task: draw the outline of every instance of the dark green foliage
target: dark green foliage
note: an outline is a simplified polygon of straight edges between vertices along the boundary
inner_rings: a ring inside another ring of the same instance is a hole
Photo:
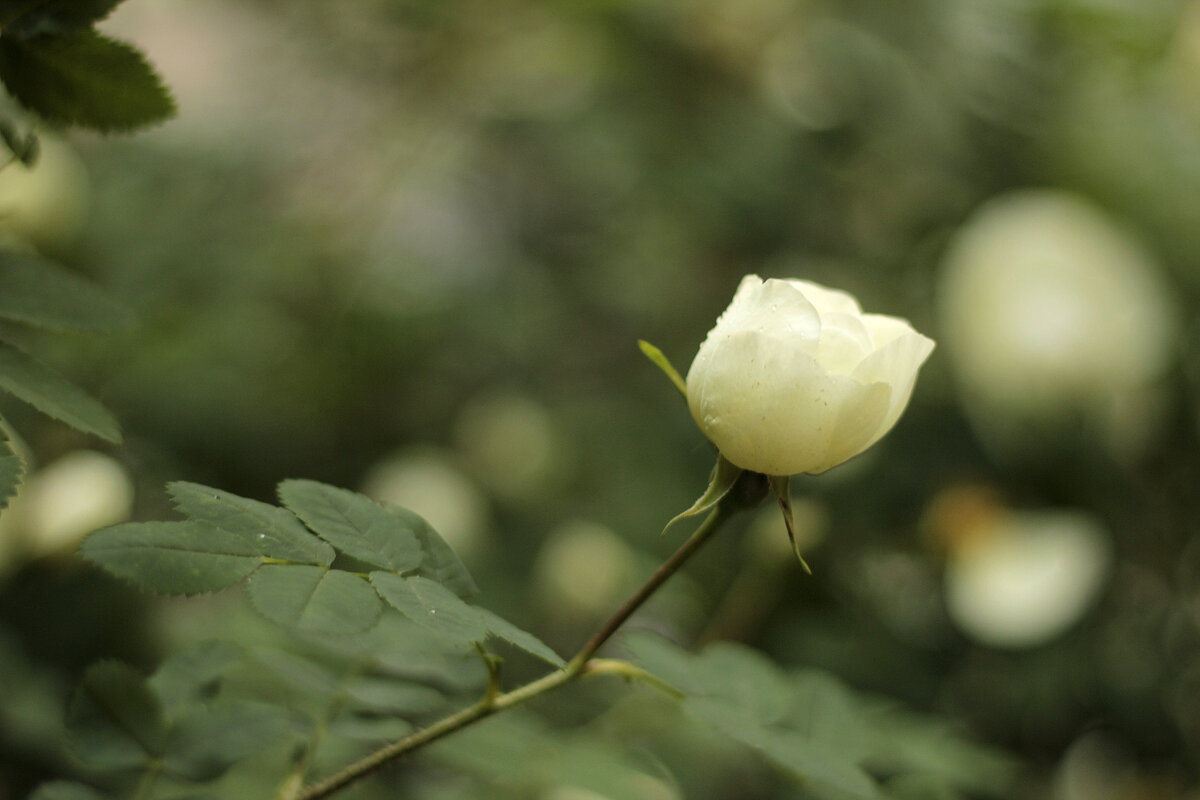
[[[32,253],[9,249],[0,251],[0,318],[44,328],[61,330],[102,331],[118,329],[130,325],[133,320],[130,310],[113,300],[101,289],[78,275]]]
[[[106,800],[106,796],[99,793],[87,786],[80,784],[61,781],[41,785],[28,800]]]
[[[167,727],[160,701],[147,685],[144,678],[128,666],[115,662],[100,662],[87,671],[68,708],[67,723],[74,752],[80,760],[93,767],[108,770],[132,769],[146,766],[162,754],[166,739]]]
[[[41,0],[37,3],[26,0],[5,0],[0,6],[0,23],[5,35],[21,38],[65,33],[88,27],[104,18],[124,0]]]
[[[129,45],[107,38],[88,27],[55,35],[39,35],[24,39],[6,32],[0,39],[0,80],[18,101],[51,123],[81,126],[108,132],[127,131],[164,121],[175,113],[174,103],[158,76],[139,51]]]
[[[11,444],[0,427],[0,509],[5,508],[16,492],[23,474],[24,468],[22,460],[13,450]]]
[[[46,414],[82,431],[93,434],[111,442],[119,443],[122,437],[117,422],[103,406],[57,373],[10,345],[0,342],[0,387]]]
[[[754,749],[776,768],[799,779],[814,796],[824,798],[880,798],[881,782],[911,775],[951,793],[965,789],[1001,795],[1011,778],[1011,764],[1000,755],[895,707],[883,707],[854,695],[830,674],[814,671],[785,671],[759,653],[739,644],[717,643],[694,656],[655,636],[632,635],[624,639],[636,662],[685,692],[684,709],[691,719]]]

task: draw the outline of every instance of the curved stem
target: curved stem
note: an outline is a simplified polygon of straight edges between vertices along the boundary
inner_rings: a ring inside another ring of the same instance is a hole
[[[678,690],[634,665],[614,660],[591,658],[639,608],[726,522],[736,509],[722,501],[696,530],[600,628],[564,668],[505,693],[498,692],[498,676],[489,668],[489,686],[482,699],[474,704],[382,748],[326,779],[306,788],[296,796],[296,800],[320,800],[405,755],[500,711],[515,706],[588,674],[614,674],[648,683],[663,691],[678,696]]]

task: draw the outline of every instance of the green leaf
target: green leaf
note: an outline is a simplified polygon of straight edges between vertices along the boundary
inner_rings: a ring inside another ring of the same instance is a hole
[[[463,599],[478,594],[478,588],[470,574],[447,542],[421,517],[408,509],[387,503],[384,507],[415,535],[422,549],[422,558],[418,572],[442,584]]]
[[[414,533],[389,511],[365,496],[346,490],[309,480],[288,480],[280,484],[278,490],[282,503],[323,539],[339,550],[365,563],[400,572],[417,569],[421,565],[423,554],[421,544]]]
[[[254,659],[293,686],[307,693],[327,696],[339,691],[339,681],[337,676],[326,667],[308,658],[290,652],[263,648],[255,652]]]
[[[366,676],[362,676],[349,681],[344,688],[344,692],[352,703],[374,712],[406,713],[411,714],[427,713],[442,707],[445,703],[445,696],[435,688],[402,680]]]
[[[0,119],[0,139],[9,150],[14,158],[29,169],[34,166],[40,154],[40,142],[35,132],[32,130],[22,135],[13,123],[6,119]]]
[[[639,340],[638,345],[643,354],[647,356],[674,384],[686,399],[687,395],[686,381],[670,362],[660,349],[644,340]]]
[[[785,730],[747,727],[737,730],[727,727],[723,730],[736,739],[760,752],[777,767],[807,783],[834,790],[844,797],[869,800],[881,797],[875,780],[860,767],[826,744],[795,732]]]
[[[61,781],[41,784],[27,800],[107,800],[107,796],[99,793],[86,785]]]
[[[262,563],[262,559],[253,546],[238,536],[199,522],[178,522],[125,523],[93,532],[82,542],[79,551],[82,556],[113,574],[149,591],[167,594],[192,594],[215,591],[226,587],[246,577]]]
[[[278,507],[193,483],[174,482],[167,485],[168,489],[178,509],[191,519],[208,523],[226,532],[241,537],[264,557],[315,565],[328,566],[334,561],[335,553],[331,547],[308,531],[291,513]]]
[[[102,331],[127,327],[133,323],[133,312],[112,299],[104,290],[80,276],[34,254],[10,249],[0,250],[0,317],[17,322],[58,330]]]
[[[486,638],[488,631],[478,610],[467,604],[452,592],[433,580],[420,576],[403,577],[396,574],[376,571],[371,573],[371,581],[382,598],[411,620],[451,640],[468,643],[481,642]]]
[[[352,712],[346,712],[336,716],[330,725],[330,732],[333,736],[357,741],[380,742],[396,740],[412,732],[413,726],[403,718],[387,715],[383,716]]]
[[[14,347],[0,342],[0,387],[46,414],[78,430],[93,434],[113,443],[122,441],[118,423],[102,405],[54,371],[35,361]]]
[[[0,80],[20,103],[52,123],[83,126],[101,131],[127,131],[164,121],[175,113],[174,103],[159,77],[137,49],[105,37],[90,28],[61,35],[22,39],[7,35],[0,36]]]
[[[89,27],[107,16],[122,0],[42,0],[33,4],[27,0],[5,0],[0,6],[0,18],[5,34],[25,38],[36,36],[59,34]]]
[[[194,781],[205,781],[217,778],[238,762],[258,752],[278,739],[288,727],[288,717],[280,710],[259,705],[243,705],[198,711],[181,720],[172,730],[167,741],[163,767],[164,773]]]
[[[68,707],[66,722],[73,751],[78,758],[90,766],[110,770],[140,767],[162,753],[166,735],[166,726],[159,701],[140,674],[131,668],[118,662],[106,661],[94,665],[87,670]]]
[[[476,611],[480,616],[489,634],[505,641],[539,658],[556,667],[564,667],[566,662],[548,646],[535,636],[521,629],[490,611],[486,609],[476,607]]]
[[[720,454],[710,474],[710,482],[703,495],[694,502],[692,506],[677,515],[668,522],[664,528],[663,534],[676,522],[686,518],[696,516],[707,512],[713,508],[727,495],[744,471],[730,462]]]
[[[251,577],[246,588],[254,605],[267,619],[309,633],[351,633],[366,630],[375,624],[382,610],[379,598],[365,580],[352,573],[318,566],[269,564],[263,567]]]
[[[19,487],[24,471],[24,464],[20,456],[16,454],[2,427],[0,427],[0,509],[6,508],[9,502],[15,495]]]
[[[170,656],[156,671],[148,682],[162,702],[166,716],[170,718],[176,717],[183,711],[211,699],[218,689],[222,677],[242,656],[241,650],[233,644],[219,641],[203,642]]]

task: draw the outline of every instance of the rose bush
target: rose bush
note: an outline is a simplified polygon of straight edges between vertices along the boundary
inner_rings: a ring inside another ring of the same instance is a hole
[[[775,476],[825,472],[867,449],[891,429],[908,403],[919,368],[935,347],[932,340],[916,332],[905,319],[863,312],[853,296],[806,281],[771,279],[750,275],[742,280],[731,303],[702,344],[687,374],[686,385],[689,408],[697,423],[726,459],[744,469]]]

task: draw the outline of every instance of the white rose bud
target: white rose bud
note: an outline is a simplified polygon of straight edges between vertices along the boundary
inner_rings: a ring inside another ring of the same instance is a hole
[[[799,280],[762,279],[754,275],[744,277],[732,301],[700,348],[686,379],[688,405],[699,426],[727,460],[744,469],[775,476],[823,472],[866,450],[893,427],[909,400],[919,368],[934,348],[934,341],[916,332],[907,321],[889,316],[863,313],[855,298],[846,293]]]

